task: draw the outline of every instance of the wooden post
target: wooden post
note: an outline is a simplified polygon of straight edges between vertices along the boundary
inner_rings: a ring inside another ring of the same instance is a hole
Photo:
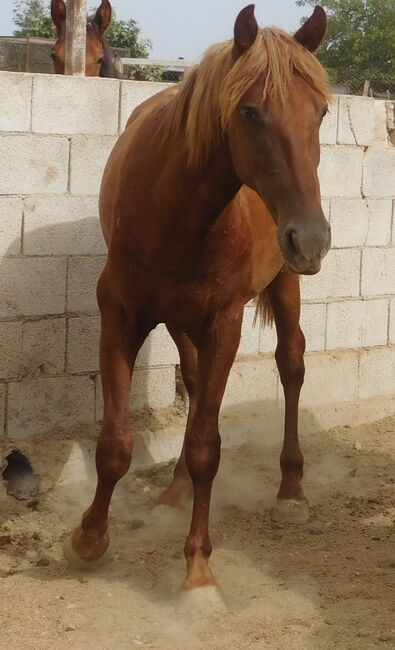
[[[86,0],[67,0],[66,25],[66,41],[65,64],[65,74],[72,75],[85,76],[86,44]]]
[[[369,96],[370,84],[370,83],[367,79],[364,83],[363,96]]]

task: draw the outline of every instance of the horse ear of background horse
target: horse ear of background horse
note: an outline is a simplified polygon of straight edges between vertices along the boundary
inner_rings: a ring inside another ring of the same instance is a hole
[[[311,52],[315,52],[321,43],[325,35],[327,27],[327,17],[323,8],[317,5],[315,8],[313,13],[294,35],[295,40],[298,42]]]
[[[94,21],[99,28],[100,32],[104,34],[110,25],[111,21],[112,13],[112,9],[109,0],[102,0],[102,1],[95,14]]]
[[[66,18],[66,6],[64,0],[51,0],[51,16],[56,28],[57,32],[58,38],[62,38],[63,29]]]

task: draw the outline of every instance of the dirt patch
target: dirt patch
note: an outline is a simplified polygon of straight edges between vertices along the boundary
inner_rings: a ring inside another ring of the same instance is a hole
[[[79,482],[65,477],[65,463],[75,442],[63,435],[34,442],[29,450],[36,469],[41,475],[41,499],[30,508],[9,496],[0,487],[0,647],[48,650],[95,650],[151,648],[158,650],[205,649],[342,650],[395,647],[395,551],[394,547],[395,501],[395,418],[387,418],[376,423],[353,428],[344,427],[307,435],[303,442],[306,461],[305,489],[311,504],[311,521],[304,526],[276,526],[269,518],[279,481],[279,440],[263,435],[261,443],[251,442],[223,451],[220,471],[215,484],[211,530],[213,546],[212,566],[230,611],[224,615],[193,622],[177,614],[174,607],[184,571],[182,548],[189,524],[190,510],[173,512],[165,508],[152,508],[153,501],[169,480],[173,463],[162,464],[151,470],[130,472],[117,488],[111,512],[112,562],[93,573],[79,574],[68,567],[61,556],[61,540],[80,517],[82,509],[90,503],[94,487],[94,437],[80,438],[78,444],[87,469]],[[247,425],[253,429],[264,425],[250,420]]]

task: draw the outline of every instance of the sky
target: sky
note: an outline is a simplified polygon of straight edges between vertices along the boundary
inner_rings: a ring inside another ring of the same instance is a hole
[[[111,0],[119,19],[135,18],[141,28],[142,36],[151,40],[153,45],[152,57],[170,59],[181,57],[191,60],[198,59],[209,45],[232,37],[234,21],[240,9],[248,4],[248,0]],[[256,0],[256,15],[260,26],[277,26],[292,32],[299,26],[300,18],[307,13],[305,8],[295,7],[295,0]],[[12,11],[15,0],[1,0],[0,25],[0,35],[11,35],[13,30]],[[88,0],[89,7],[95,4],[95,0]]]

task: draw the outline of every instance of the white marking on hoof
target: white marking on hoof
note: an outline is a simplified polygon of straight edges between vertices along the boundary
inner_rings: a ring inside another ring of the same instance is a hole
[[[114,557],[111,551],[108,547],[101,557],[93,560],[87,559],[83,559],[77,555],[73,547],[72,540],[72,533],[63,540],[63,555],[66,561],[74,568],[80,570],[90,570],[94,571],[95,569],[108,563]]]
[[[177,609],[179,613],[198,617],[216,614],[225,614],[227,609],[221,593],[219,587],[214,585],[185,590],[180,590]]]
[[[272,511],[272,519],[278,523],[306,523],[309,518],[309,507],[307,501],[300,501],[293,499],[278,499],[277,504]]]

